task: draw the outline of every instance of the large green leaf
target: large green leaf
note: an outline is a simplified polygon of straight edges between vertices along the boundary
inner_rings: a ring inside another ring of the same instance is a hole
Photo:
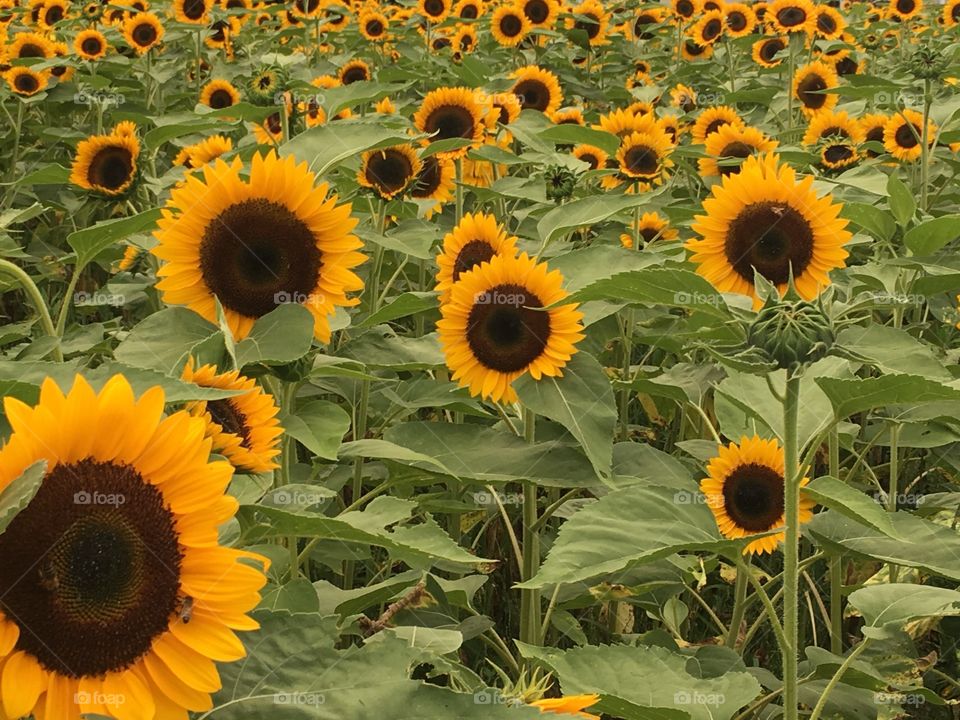
[[[644,194],[626,195],[604,194],[602,195],[593,195],[561,205],[548,212],[542,217],[537,226],[537,232],[542,242],[546,244],[556,239],[562,234],[583,226],[591,226],[604,221],[623,211],[650,202]]]
[[[313,339],[314,317],[306,307],[295,302],[290,302],[281,305],[267,314],[257,319],[248,336],[238,343],[235,350],[238,366],[242,367],[247,364],[257,362],[271,364],[290,363],[302,357],[311,349]]]
[[[960,215],[952,214],[924,221],[906,232],[904,236],[904,244],[916,255],[930,255],[939,251],[945,246],[960,236]]]
[[[526,374],[513,383],[522,404],[528,409],[563,425],[578,441],[600,477],[609,477],[612,461],[612,437],[617,415],[613,394],[607,376],[597,360],[585,352],[577,352],[565,368],[561,378],[543,377],[538,381]]]
[[[187,308],[170,307],[148,316],[132,329],[116,349],[114,355],[116,359],[132,366],[153,369],[169,374],[178,373],[188,358],[196,349],[216,343],[222,348],[222,339],[217,327]]]
[[[359,329],[374,326],[436,308],[438,304],[437,299],[437,294],[433,292],[407,292],[397,297],[391,302],[370,315],[355,326]]]
[[[79,272],[101,252],[118,241],[133,234],[153,228],[161,215],[161,211],[157,209],[150,209],[136,215],[103,221],[92,226],[70,233],[67,237],[67,241],[76,254],[76,266],[74,272]]]
[[[866,624],[861,630],[866,637],[887,637],[890,630],[902,629],[905,624],[917,618],[930,617],[941,617],[949,615],[960,615],[960,592],[945,588],[899,583],[868,586],[855,591],[849,595],[849,603],[860,611]]]
[[[824,377],[817,378],[816,382],[824,392],[833,406],[836,417],[843,418],[859,412],[890,406],[915,405],[919,403],[960,399],[960,389],[920,376],[903,374],[869,378],[843,379]]]
[[[342,439],[351,426],[351,419],[347,412],[339,406],[326,400],[314,400],[296,409],[294,414],[281,417],[281,424],[287,434],[300,442],[317,457],[336,461]]]
[[[920,375],[941,380],[949,380],[953,377],[936,356],[930,346],[919,341],[905,331],[878,324],[870,324],[865,326],[856,326],[847,328],[838,335],[836,341],[837,345],[861,357],[884,373]]]
[[[367,150],[381,148],[410,141],[402,129],[395,129],[371,123],[338,121],[308,129],[281,146],[279,151],[282,156],[293,155],[299,160],[308,161],[311,170],[323,176],[340,163]]]
[[[857,522],[867,525],[885,535],[892,538],[900,539],[889,514],[877,500],[853,488],[839,479],[829,476],[823,476],[809,483],[803,491],[819,504],[829,508]]]

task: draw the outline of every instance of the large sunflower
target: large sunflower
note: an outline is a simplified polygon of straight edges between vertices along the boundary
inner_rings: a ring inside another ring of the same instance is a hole
[[[436,290],[440,294],[441,302],[446,302],[454,285],[462,275],[480,264],[500,255],[515,256],[517,252],[517,237],[508,234],[493,215],[480,213],[474,214],[467,213],[456,227],[443,238],[441,253],[437,257],[438,271]]]
[[[94,28],[89,28],[78,33],[74,41],[74,48],[80,58],[87,60],[97,60],[106,56],[108,48],[108,42],[106,37],[100,32]]]
[[[216,78],[211,80],[202,88],[200,98],[201,103],[213,109],[221,109],[232,106],[240,101],[240,94],[236,87],[226,79]]]
[[[223,399],[193,402],[186,408],[191,415],[202,418],[205,423],[205,435],[212,440],[212,451],[222,454],[239,472],[256,473],[267,472],[278,467],[275,459],[280,453],[279,445],[283,431],[277,418],[279,410],[272,395],[265,393],[255,380],[240,375],[238,371],[219,373],[214,365],[205,365],[195,368],[191,358],[183,368],[182,379],[202,387],[244,391],[239,394]]]
[[[72,166],[70,182],[84,189],[98,192],[108,196],[121,195],[131,187],[137,174],[137,161],[141,147],[136,137],[127,134],[94,135],[78,143],[75,159]]]
[[[47,77],[46,73],[37,72],[26,66],[17,66],[10,69],[5,75],[9,88],[16,94],[24,97],[28,97],[36,94],[44,90],[47,85]]]
[[[776,440],[764,440],[755,435],[753,438],[742,437],[739,444],[735,443],[719,447],[717,456],[710,460],[706,468],[708,477],[701,480],[700,487],[724,537],[735,539],[748,537],[784,526],[785,496],[784,473],[784,453]],[[743,550],[743,554],[772,553],[784,539],[784,532],[779,532],[762,537],[747,544]],[[799,515],[800,523],[810,521],[816,503],[801,490]],[[800,481],[802,487],[810,481],[807,477]]]
[[[536,65],[527,65],[516,70],[511,76],[515,81],[510,91],[518,97],[522,108],[537,110],[549,115],[555,112],[562,105],[563,95],[557,75]]]
[[[146,12],[130,16],[123,24],[123,35],[128,44],[135,49],[138,54],[144,54],[160,42],[164,34],[164,29],[158,17],[154,13]]]
[[[158,243],[152,252],[165,263],[158,273],[158,287],[167,303],[185,305],[212,322],[217,322],[216,299],[221,303],[229,327],[237,339],[246,337],[256,320],[281,304],[293,302],[305,305],[314,317],[314,336],[327,343],[331,334],[328,318],[338,308],[358,304],[345,293],[363,289],[363,282],[352,270],[364,261],[359,240],[350,233],[357,221],[351,217],[351,204],[337,204],[337,195],[328,196],[328,185],[314,186],[316,178],[304,162],[298,165],[292,156],[279,160],[272,151],[266,156],[254,155],[247,182],[241,178],[242,163],[237,158],[229,165],[220,158],[202,168],[203,177],[193,173],[174,191],[155,232]]]
[[[465,87],[444,87],[432,91],[427,94],[413,118],[416,128],[421,132],[430,135],[424,142],[429,143],[455,138],[464,138],[472,141],[471,145],[437,154],[445,158],[452,159],[465,156],[471,146],[477,146],[482,143],[485,130],[484,119],[484,108],[478,99],[476,91]]]
[[[834,203],[830,195],[819,199],[812,188],[813,177],[809,176],[798,182],[794,170],[771,153],[761,157],[751,157],[744,161],[738,174],[725,176],[712,190],[712,196],[703,202],[704,215],[698,215],[691,229],[701,237],[686,244],[698,273],[710,281],[719,291],[739,293],[753,297],[756,307],[760,304],[754,285],[754,271],[758,272],[784,292],[792,273],[797,290],[804,299],[812,299],[830,282],[829,271],[843,266],[848,253],[842,247],[851,239],[851,233],[845,229],[849,221],[838,217],[843,205]]]
[[[916,110],[906,109],[892,115],[885,126],[883,139],[885,150],[899,160],[907,162],[911,162],[920,158],[922,153],[923,115]],[[936,134],[937,128],[933,121],[928,119],[927,130],[928,144],[932,144],[932,140]]]
[[[177,21],[193,24],[203,25],[208,23],[209,19],[209,13],[213,5],[213,0],[173,0],[173,8]]]
[[[13,431],[0,453],[0,489],[5,488],[29,466],[45,459],[47,472],[37,493],[0,535],[0,621],[3,717],[79,718],[81,714],[120,718],[181,718],[213,708],[209,694],[221,688],[215,661],[234,661],[246,654],[234,631],[257,629],[257,623],[248,617],[266,580],[262,570],[244,561],[267,565],[258,555],[218,546],[218,528],[235,514],[237,501],[224,493],[233,473],[229,463],[209,460],[211,442],[204,438],[203,422],[182,411],[163,418],[164,392],[156,385],[136,399],[127,379],[117,374],[98,393],[79,375],[65,396],[51,378],[44,381],[36,407],[5,397],[5,415]]]
[[[838,87],[839,81],[835,68],[830,64],[818,60],[807,64],[797,70],[794,76],[792,84],[792,91],[795,98],[800,102],[802,111],[809,116],[821,111],[831,109],[836,106],[839,99],[837,93],[827,93],[823,91]]]
[[[462,274],[452,289],[449,301],[440,306],[442,318],[437,324],[440,340],[452,378],[474,395],[500,402],[516,402],[517,396],[511,385],[515,379],[528,372],[536,381],[545,376],[561,377],[563,368],[577,350],[575,344],[583,338],[582,316],[575,304],[557,305],[568,295],[561,287],[563,279],[559,271],[548,271],[547,266],[521,253],[517,258],[500,254]]]
[[[745,124],[736,110],[728,105],[708,107],[699,114],[694,124],[691,132],[693,141],[700,144],[705,143],[710,136],[722,127],[729,125],[742,128]]]
[[[757,128],[749,126],[745,127],[727,124],[722,127],[707,138],[704,149],[707,156],[698,160],[699,173],[704,177],[724,176],[738,173],[745,159],[752,156],[773,151],[778,145],[777,141],[769,138]]]
[[[381,198],[388,200],[403,193],[415,179],[421,168],[421,162],[412,146],[404,144],[381,149],[365,151],[361,157],[361,167],[357,175],[357,181],[361,186],[373,189]]]
[[[491,33],[499,45],[506,47],[516,47],[528,34],[532,28],[531,23],[520,8],[512,5],[503,5],[494,12],[491,18]]]

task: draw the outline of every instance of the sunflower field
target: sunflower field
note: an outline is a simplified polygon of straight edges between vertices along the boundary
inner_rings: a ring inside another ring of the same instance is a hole
[[[686,0],[0,0],[0,720],[520,720],[548,715],[604,720],[959,720],[960,700],[960,1]]]

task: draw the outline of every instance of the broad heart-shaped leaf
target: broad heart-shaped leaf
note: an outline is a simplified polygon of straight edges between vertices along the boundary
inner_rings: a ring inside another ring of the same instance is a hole
[[[541,241],[546,244],[554,240],[562,233],[584,226],[590,226],[606,220],[620,212],[641,205],[648,204],[649,198],[643,194],[628,195],[602,194],[578,199],[555,208],[546,213],[538,222],[537,229]]]
[[[928,255],[938,252],[946,245],[960,236],[960,215],[953,214],[924,221],[906,232],[904,236],[904,244],[916,255]]]
[[[815,378],[817,383],[826,395],[833,406],[836,417],[845,418],[855,413],[890,406],[913,406],[921,403],[960,399],[960,389],[917,375],[898,374],[871,378],[843,379],[824,377]]]
[[[263,720],[267,718],[286,720],[533,720],[543,717],[538,709],[530,707],[508,707],[495,697],[495,692],[484,688],[475,693],[456,693],[442,687],[410,678],[410,668],[437,656],[429,649],[421,648],[391,633],[361,645],[339,650],[333,648],[337,638],[337,616],[322,617],[315,614],[261,611],[254,614],[261,627],[257,631],[241,634],[247,653],[246,658],[220,667],[222,689],[213,697],[214,709],[198,716],[198,720]]]
[[[607,300],[682,308],[691,311],[700,311],[725,319],[731,316],[722,295],[704,278],[692,271],[676,268],[652,267],[617,274],[592,283],[571,295],[569,301]]]
[[[384,432],[384,439],[402,447],[429,457],[434,462],[414,461],[410,463],[435,473],[440,463],[461,480],[474,480],[480,483],[499,483],[523,480],[550,487],[582,487],[596,484],[593,468],[583,454],[572,448],[552,441],[530,444],[513,434],[499,431],[482,425],[433,422],[408,422],[395,425]]]
[[[845,202],[840,216],[850,219],[853,224],[869,232],[878,239],[887,240],[893,237],[897,228],[896,223],[888,211],[876,206],[863,203]]]
[[[396,335],[387,326],[383,325],[374,328],[346,344],[341,351],[340,356],[359,361],[369,367],[391,368],[398,371],[420,369],[443,365],[444,361],[437,334],[433,333],[419,337],[411,337]]]
[[[108,220],[100,222],[93,226],[72,232],[67,237],[67,242],[76,254],[76,266],[74,272],[79,272],[101,252],[116,242],[130,235],[152,228],[161,215],[160,209],[154,208],[129,217]]]
[[[803,526],[803,532],[820,544],[838,552],[852,553],[893,564],[924,569],[931,573],[960,581],[960,537],[950,529],[905,512],[891,513],[890,518],[898,538],[891,538],[870,527],[854,521],[834,511],[817,513],[810,522]]]
[[[612,492],[578,511],[561,526],[557,539],[536,576],[516,587],[535,588],[564,583],[568,584],[602,576],[612,583],[617,582],[618,573],[642,563],[685,550],[717,550],[731,543],[720,536],[712,513],[704,503],[690,501],[691,491],[645,485],[632,485],[623,489]]]
[[[417,503],[390,496],[376,497],[363,511],[353,511],[330,517],[303,510],[294,513],[279,508],[262,506],[245,506],[243,511],[254,511],[268,520],[268,526],[257,526],[254,531],[258,540],[292,535],[374,545],[385,548],[404,561],[424,568],[441,561],[464,565],[474,565],[492,562],[470,554],[457,544],[430,518],[416,524],[401,524],[410,521],[417,510]]]
[[[327,173],[338,164],[367,150],[409,142],[409,138],[402,129],[389,128],[373,123],[339,121],[308,129],[281,146],[279,151],[282,156],[293,155],[299,160],[307,161],[311,170],[321,176]]]
[[[351,422],[350,416],[344,409],[334,403],[323,400],[314,400],[297,409],[295,413],[281,418],[281,424],[286,433],[300,442],[317,457],[336,461],[343,436],[349,429]]]
[[[237,344],[235,350],[238,368],[251,363],[279,364],[292,362],[301,358],[311,349],[313,338],[314,318],[308,309],[294,300],[280,305],[267,314],[256,320],[248,336]]]
[[[521,653],[548,666],[559,679],[564,695],[600,694],[601,701],[588,710],[592,713],[605,712],[623,720],[650,720],[654,718],[670,718],[702,720],[727,720],[762,693],[760,683],[746,670],[741,659],[734,651],[724,648],[701,647],[696,653],[681,653],[665,647],[620,645],[586,646],[563,651],[555,648],[544,648],[520,644]]]
[[[614,398],[607,376],[597,360],[586,352],[577,352],[563,369],[563,377],[557,378],[545,376],[536,381],[528,374],[514,381],[514,387],[522,404],[528,409],[563,425],[580,444],[599,477],[608,477],[612,466],[613,431],[617,416]]]
[[[874,499],[832,476],[824,476],[814,480],[802,490],[819,504],[831,509],[855,521],[866,525],[891,538],[900,539],[889,513]]]
[[[916,211],[916,202],[911,191],[896,174],[891,174],[888,179],[887,188],[889,195],[890,208],[901,227],[905,227]]]
[[[912,620],[924,617],[941,617],[951,615],[960,615],[960,592],[945,588],[899,583],[868,586],[855,591],[849,595],[849,603],[861,612],[866,624],[861,630],[866,637],[882,638],[889,636],[890,631],[899,629]]]
[[[903,374],[919,375],[948,382],[953,377],[931,350],[930,346],[919,341],[905,331],[878,324],[870,324],[865,327],[857,326],[847,328],[837,335],[836,345],[854,353],[879,369],[885,374]]]
[[[47,464],[46,460],[40,460],[30,465],[15,479],[10,482],[0,493],[0,534],[4,531],[17,514],[30,503],[39,489],[45,476]]]
[[[222,354],[222,337],[218,328],[191,310],[181,307],[170,307],[150,315],[133,328],[116,349],[114,355],[116,359],[132,366],[153,369],[168,374],[178,374],[188,358],[197,348],[217,345]]]

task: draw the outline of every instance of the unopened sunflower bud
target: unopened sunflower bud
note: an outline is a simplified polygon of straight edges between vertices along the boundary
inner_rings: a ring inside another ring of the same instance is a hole
[[[832,322],[820,305],[805,301],[788,301],[775,303],[762,309],[748,331],[747,344],[760,350],[781,369],[794,371],[805,365],[815,362],[828,354],[835,340],[835,334]]]
[[[575,173],[565,167],[559,166],[551,166],[546,169],[544,173],[547,198],[558,203],[571,197],[577,181]]]
[[[917,79],[937,81],[942,78],[946,70],[948,59],[947,55],[929,46],[921,45],[911,54],[907,64],[910,72]]]

